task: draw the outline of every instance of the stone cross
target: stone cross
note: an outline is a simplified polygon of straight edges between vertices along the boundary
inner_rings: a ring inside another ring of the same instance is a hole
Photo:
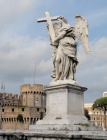
[[[40,18],[36,20],[39,22],[47,22],[49,31],[50,37],[53,43],[54,37],[55,39],[55,34],[52,22],[53,20],[57,20],[57,19],[59,16],[50,17],[50,16],[49,12],[45,12],[45,16],[47,17]]]

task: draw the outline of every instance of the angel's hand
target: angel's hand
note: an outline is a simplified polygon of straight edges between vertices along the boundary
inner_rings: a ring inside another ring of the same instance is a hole
[[[52,41],[51,44],[53,46],[58,46],[58,43],[54,41]]]
[[[53,42],[58,42],[58,41],[57,37],[56,37]]]
[[[55,46],[55,42],[51,42],[51,45],[54,46]]]
[[[73,46],[77,46],[78,42],[76,39],[74,43],[72,43]]]

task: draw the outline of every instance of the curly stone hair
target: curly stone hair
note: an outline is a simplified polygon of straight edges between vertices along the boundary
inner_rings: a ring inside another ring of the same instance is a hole
[[[67,20],[62,16],[60,16],[56,19],[60,19],[63,20],[66,24],[67,22]]]

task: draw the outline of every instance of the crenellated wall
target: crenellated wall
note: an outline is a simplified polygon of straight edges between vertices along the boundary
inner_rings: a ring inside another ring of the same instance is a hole
[[[4,129],[5,130],[10,129],[14,130],[18,129],[27,130],[29,129],[29,125],[34,125],[39,119],[43,119],[44,115],[45,117],[46,107],[46,95],[43,91],[43,85],[37,84],[32,85],[32,86],[29,84],[25,84],[20,87],[20,95],[16,94],[6,93],[1,93],[0,96],[0,116],[1,120],[0,125],[0,129]],[[20,124],[17,120],[17,116],[20,114],[22,114],[23,118],[23,123]]]
[[[18,129],[23,130],[27,130],[29,129],[29,125],[33,125],[36,124],[37,121],[41,119],[43,119],[43,117],[45,114],[45,108],[29,107],[3,107],[2,109],[3,111],[1,115],[1,121],[2,119],[1,126],[0,124],[1,129],[6,130],[16,130]],[[20,123],[17,118],[20,113],[23,117],[23,121],[24,122]]]
[[[0,106],[15,106],[22,105],[22,97],[21,96],[17,94],[7,93],[0,93]]]
[[[43,91],[43,85],[38,84],[34,84],[32,87],[30,84],[24,84],[26,85],[22,85],[20,88],[20,95],[23,95],[22,104],[22,105],[31,106],[40,106],[38,107],[42,106],[40,107],[46,107],[46,95]]]
[[[21,86],[20,89],[20,93],[22,94],[24,92],[31,92],[32,90],[32,92],[36,91],[39,92],[43,92],[43,85],[39,84],[33,84],[33,86],[32,86],[29,84],[25,84]]]

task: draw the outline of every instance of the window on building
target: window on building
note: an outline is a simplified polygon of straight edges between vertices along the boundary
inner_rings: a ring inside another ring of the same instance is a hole
[[[39,111],[39,108],[37,108],[37,111]]]
[[[29,121],[29,118],[27,118],[27,121]]]
[[[24,108],[22,108],[23,113],[24,112]]]
[[[4,112],[4,109],[2,109],[2,112]]]
[[[43,112],[40,112],[40,120],[44,119],[43,118]]]
[[[95,116],[94,119],[95,121]]]
[[[14,112],[14,108],[12,108],[12,112]]]

